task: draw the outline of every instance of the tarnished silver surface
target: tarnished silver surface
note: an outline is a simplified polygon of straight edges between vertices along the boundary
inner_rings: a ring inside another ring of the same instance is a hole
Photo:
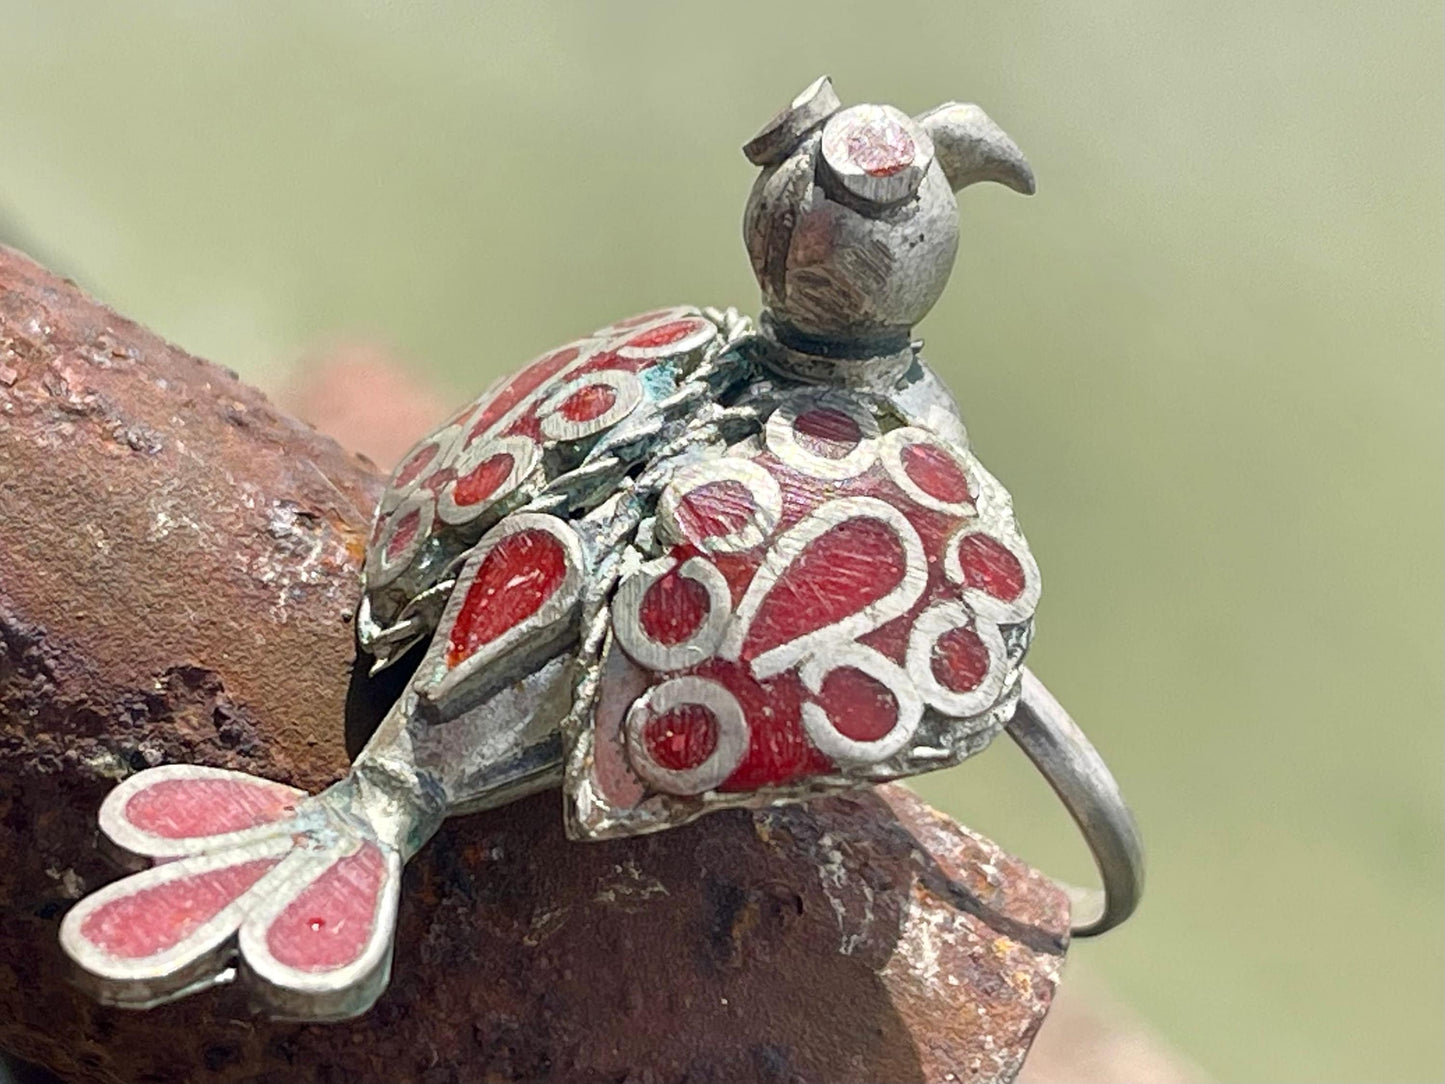
[[[743,149],[761,171],[747,203],[743,233],[765,305],[757,326],[735,311],[683,306],[620,321],[543,356],[491,389],[411,450],[379,506],[357,613],[358,640],[380,670],[430,640],[404,691],[342,782],[313,797],[239,774],[175,765],[139,773],[108,798],[100,827],[115,851],[156,865],[85,899],[66,917],[61,939],[87,986],[108,1003],[141,1008],[242,977],[263,1011],[310,1020],[363,1013],[386,986],[401,867],[449,816],[490,807],[563,782],[569,831],[582,839],[656,831],[718,807],[774,805],[953,764],[981,750],[1006,724],[1075,815],[1102,871],[1107,901],[1077,922],[1079,935],[1103,932],[1134,909],[1143,877],[1137,830],[1098,754],[1024,665],[1040,581],[1005,488],[974,457],[955,402],[922,357],[911,330],[940,297],[958,250],[956,189],[988,179],[1029,194],[1034,178],[1017,146],[976,106],[951,103],[914,118],[881,104],[843,108],[826,77],[811,84]],[[871,531],[898,567],[897,582],[874,598],[860,581],[826,587],[827,568],[797,572],[814,543],[842,528]],[[861,601],[763,650],[749,648],[755,628],[798,616],[760,618],[780,582],[803,574],[820,578],[816,606],[826,610],[846,588]],[[829,714],[827,683],[846,670],[886,711],[866,733]],[[206,913],[179,932],[145,902],[182,884]],[[961,685],[939,661],[946,638],[965,635],[978,673]],[[798,713],[769,740],[801,742],[788,764],[751,740],[776,720]],[[713,721],[701,754],[669,720],[700,711]],[[981,545],[1012,579],[1002,589],[960,555]],[[720,520],[700,529],[704,493],[729,493]],[[683,628],[665,624],[702,606]]]

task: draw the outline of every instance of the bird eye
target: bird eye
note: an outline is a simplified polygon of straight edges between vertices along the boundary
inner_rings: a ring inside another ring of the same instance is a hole
[[[877,105],[858,105],[835,114],[827,121],[822,134],[822,157],[828,171],[846,191],[864,200],[882,205],[891,204],[913,195],[918,189],[933,159],[934,149],[930,137],[909,117],[893,107]]]

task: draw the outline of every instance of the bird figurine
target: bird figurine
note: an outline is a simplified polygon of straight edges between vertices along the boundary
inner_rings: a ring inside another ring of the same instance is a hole
[[[975,458],[954,400],[922,357],[912,330],[941,296],[959,245],[956,191],[985,180],[1031,195],[1035,178],[1016,144],[976,106],[950,103],[913,118],[886,104],[843,107],[826,76],[812,83],[743,148],[758,173],[744,215],[744,238],[765,306],[756,323],[734,310],[678,305],[623,319],[548,352],[492,386],[404,456],[378,505],[362,574],[356,628],[367,666],[411,670],[403,690],[344,779],[317,795],[235,771],[192,765],[150,767],[116,786],[98,812],[104,843],[139,870],[83,898],[63,919],[60,938],[81,982],[106,1003],[143,1009],[224,981],[244,981],[259,1012],[301,1020],[337,1020],[365,1013],[389,982],[402,866],[449,818],[561,785],[567,834],[583,841],[665,830],[716,809],[787,803],[954,765],[1009,729],[1073,812],[1096,856],[1105,888],[1076,909],[1075,933],[1100,933],[1129,915],[1143,883],[1137,830],[1102,760],[1025,665],[1041,580],[1005,489]]]

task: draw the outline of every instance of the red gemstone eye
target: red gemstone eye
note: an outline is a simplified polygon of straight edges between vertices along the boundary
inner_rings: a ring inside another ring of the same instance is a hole
[[[1003,601],[1011,601],[1021,596],[1026,584],[1025,572],[1018,558],[996,539],[981,533],[965,535],[959,542],[959,556],[966,586],[980,589]]]
[[[511,474],[515,462],[511,453],[501,452],[484,461],[466,475],[459,479],[453,491],[453,499],[457,505],[467,506],[481,503],[492,496]]]
[[[841,411],[823,407],[809,410],[799,415],[793,425],[798,445],[809,453],[823,458],[840,459],[847,455],[860,443],[863,435],[856,421]]]
[[[975,631],[969,628],[956,628],[944,633],[934,646],[931,663],[934,676],[941,685],[952,692],[965,693],[978,687],[988,673],[990,661],[988,649]]]
[[[437,445],[429,443],[420,448],[410,456],[398,471],[392,483],[393,488],[402,488],[413,482],[432,461],[436,456],[439,450]]]
[[[656,716],[647,722],[643,731],[643,740],[648,753],[659,766],[670,771],[686,771],[701,765],[715,750],[718,738],[718,723],[712,712],[701,704],[684,704]]]
[[[564,400],[558,409],[562,416],[573,423],[581,423],[595,420],[603,415],[614,406],[617,400],[617,390],[606,384],[592,384],[584,387]]]
[[[403,517],[386,545],[385,554],[389,561],[398,560],[414,542],[419,532],[421,515],[418,509],[414,508]]]
[[[901,451],[901,463],[909,478],[925,493],[941,501],[953,504],[961,504],[972,499],[966,475],[954,458],[941,448],[924,443],[906,445]]]
[[[877,177],[890,176],[912,165],[917,154],[914,141],[900,124],[888,117],[876,117],[856,126],[847,138],[847,155],[856,165],[870,175]]]

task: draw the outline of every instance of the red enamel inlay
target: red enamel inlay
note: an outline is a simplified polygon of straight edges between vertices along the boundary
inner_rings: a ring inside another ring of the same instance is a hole
[[[913,164],[916,153],[914,142],[902,125],[889,117],[876,117],[855,126],[848,136],[847,151],[849,159],[871,176],[890,176]]]
[[[672,309],[660,309],[637,315],[616,322],[610,327],[617,330],[623,330],[638,327],[666,316]]]
[[[148,833],[170,839],[200,837],[238,831],[283,819],[293,813],[297,799],[293,793],[262,780],[250,781],[220,778],[175,778],[160,780],[134,793],[125,804],[124,817],[130,824]]]
[[[400,558],[416,539],[420,526],[420,511],[414,507],[403,517],[386,545],[385,554],[388,561],[394,561]]]
[[[647,330],[629,338],[625,345],[643,349],[662,347],[679,341],[698,330],[703,322],[695,318],[690,318],[668,322]]]
[[[986,534],[974,533],[964,537],[959,543],[959,554],[966,584],[971,587],[979,588],[1004,601],[1011,601],[1021,594],[1025,586],[1025,574],[1020,560],[1000,542]]]
[[[686,538],[698,543],[709,537],[729,534],[747,524],[752,517],[755,507],[752,494],[743,483],[731,479],[706,483],[691,490],[679,500],[676,512],[678,526]]]
[[[563,546],[549,531],[525,530],[509,535],[494,546],[484,559],[469,589],[449,638],[447,664],[453,667],[499,636],[533,616],[563,583],[567,570],[567,555]]]
[[[650,756],[658,764],[667,770],[678,771],[694,768],[703,763],[716,748],[718,732],[717,719],[705,706],[697,704],[683,704],[649,720],[643,729],[643,740]]]
[[[536,360],[520,371],[487,403],[468,434],[465,444],[470,444],[486,432],[526,397],[572,362],[579,356],[580,348],[571,344]]]
[[[456,471],[450,467],[442,467],[432,473],[421,483],[421,487],[434,494],[438,494],[445,486],[456,478]]]
[[[513,455],[506,452],[501,452],[484,461],[467,474],[459,479],[453,490],[453,499],[457,505],[468,506],[484,502],[493,496],[509,477],[514,465]]]
[[[283,965],[309,972],[332,970],[353,962],[362,955],[372,935],[380,892],[386,876],[386,863],[380,849],[368,841],[355,853],[339,860],[296,897],[267,929],[267,947],[274,958]]]
[[[931,663],[934,676],[944,687],[959,693],[969,692],[976,688],[986,675],[989,667],[989,655],[987,647],[971,628],[957,628],[944,633],[935,644]]]
[[[967,478],[957,461],[943,449],[927,443],[915,443],[902,448],[901,461],[905,473],[922,491],[941,501],[958,504],[972,500]]]
[[[394,477],[392,483],[392,488],[400,488],[408,485],[418,477],[422,472],[435,458],[440,448],[435,443],[428,443],[415,451],[401,466]]]
[[[654,583],[645,594],[639,608],[639,621],[646,634],[655,642],[669,646],[685,641],[694,634],[708,614],[710,602],[707,590],[697,581],[681,575],[679,569],[673,569]]]
[[[811,454],[824,458],[839,459],[850,453],[861,441],[862,433],[855,421],[842,412],[828,408],[815,408],[799,415],[794,422],[794,431],[798,444]]]
[[[95,909],[81,924],[81,934],[86,940],[113,956],[132,959],[147,957],[177,945],[247,891],[279,861],[279,857],[249,861],[147,887],[112,900]]]
[[[907,559],[899,540],[888,525],[877,519],[858,517],[840,523],[812,541],[777,580],[756,612],[741,657],[751,659],[771,648],[848,617],[891,592],[903,578]]]
[[[742,708],[750,730],[749,749],[741,763],[719,789],[731,792],[743,792],[831,770],[831,762],[811,745],[802,726],[801,711],[805,691],[795,671],[788,671],[765,683],[756,682],[742,667],[719,660],[714,660],[692,671],[718,680],[732,693]]]
[[[564,400],[558,409],[564,418],[575,423],[580,423],[592,421],[602,416],[615,405],[617,398],[617,391],[608,384],[591,384],[580,389]]]
[[[883,683],[855,668],[841,667],[827,674],[816,700],[827,714],[834,728],[845,737],[860,742],[875,741],[887,735],[897,723],[898,705],[896,697]]]

